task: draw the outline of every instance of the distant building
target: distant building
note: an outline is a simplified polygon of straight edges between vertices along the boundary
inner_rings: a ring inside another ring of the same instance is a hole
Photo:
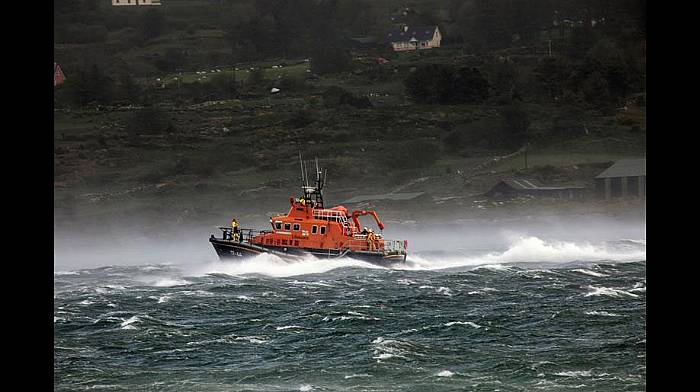
[[[159,6],[161,5],[160,0],[112,0],[112,5],[115,6],[152,6]]]
[[[60,66],[56,63],[54,63],[54,87],[64,83],[65,81],[65,76]]]
[[[424,192],[418,192],[414,193],[393,193],[374,195],[360,195],[344,201],[341,203],[346,204],[355,204],[371,202],[384,201],[407,201],[427,199],[428,195]]]
[[[488,197],[499,198],[509,198],[521,196],[546,197],[569,199],[574,199],[583,197],[585,192],[585,187],[581,186],[544,186],[536,180],[521,178],[503,179],[484,195]]]
[[[595,190],[598,197],[606,199],[610,199],[620,197],[629,197],[644,198],[646,195],[646,159],[625,159],[617,162],[595,177]]]
[[[401,51],[425,49],[440,47],[442,37],[438,26],[418,26],[412,27],[404,25],[401,29],[388,33],[386,37],[386,42],[390,43],[395,51]]]

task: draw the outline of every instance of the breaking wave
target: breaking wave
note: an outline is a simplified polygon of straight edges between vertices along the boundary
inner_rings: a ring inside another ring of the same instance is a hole
[[[509,269],[508,264],[523,263],[559,263],[582,262],[624,262],[646,260],[646,244],[644,240],[635,241],[627,240],[600,244],[580,243],[557,241],[548,241],[535,237],[515,237],[505,251],[488,253],[477,255],[426,256],[409,253],[406,264],[394,266],[393,269],[408,270],[436,270],[460,267],[479,267],[500,270]],[[352,267],[357,268],[383,268],[366,262],[349,258],[337,259],[320,259],[312,256],[308,256],[297,261],[286,261],[274,255],[262,254],[255,257],[238,261],[216,261],[199,265],[189,266],[187,273],[196,276],[211,274],[240,275],[257,274],[275,277],[286,277],[327,272],[335,269]],[[577,271],[594,276],[603,276],[605,275],[586,270]],[[633,242],[636,246],[628,246]]]
[[[480,255],[443,257],[435,258],[417,255],[409,255],[407,262],[407,269],[424,270],[433,270],[459,267],[484,266],[500,270],[509,268],[503,264],[526,263],[551,263],[594,262],[604,261],[613,262],[628,262],[646,260],[646,241],[636,242],[637,247],[621,246],[614,242],[597,245],[586,243],[579,243],[559,241],[546,241],[537,237],[531,236],[515,238],[504,252],[493,252]]]

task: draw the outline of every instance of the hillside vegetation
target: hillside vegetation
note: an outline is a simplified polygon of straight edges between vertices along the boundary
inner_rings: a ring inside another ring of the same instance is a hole
[[[328,192],[334,203],[355,195],[393,191],[428,191],[437,202],[432,206],[457,205],[466,208],[499,179],[519,172],[551,182],[581,182],[589,184],[596,171],[617,158],[645,156],[645,19],[643,3],[584,1],[281,1],[163,1],[162,7],[111,7],[107,1],[55,1],[55,58],[66,75],[66,83],[55,89],[55,212],[62,218],[142,215],[157,216],[180,222],[190,219],[215,219],[249,208],[256,217],[284,207],[284,198],[298,186],[298,153],[318,158],[329,171]],[[396,54],[385,45],[357,49],[348,37],[381,37],[402,23],[439,26],[444,36],[442,48]],[[521,152],[528,145],[528,169]]]

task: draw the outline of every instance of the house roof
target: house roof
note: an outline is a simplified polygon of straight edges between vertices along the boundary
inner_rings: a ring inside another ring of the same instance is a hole
[[[414,193],[394,193],[374,195],[360,195],[344,201],[343,203],[357,203],[369,201],[387,200],[398,201],[411,200],[421,196],[425,194],[425,192],[418,192]]]
[[[414,38],[419,41],[427,41],[432,39],[435,31],[439,27],[435,26],[408,26],[408,28],[405,32],[403,28],[398,30],[394,31],[388,33],[386,37],[386,41],[391,43],[396,42],[407,42]]]
[[[646,176],[646,158],[643,159],[626,159],[620,160],[594,178],[630,177]]]
[[[505,179],[501,181],[512,188],[518,190],[555,190],[578,189],[585,188],[581,186],[575,186],[571,185],[567,186],[544,186],[538,181],[533,179],[519,178],[512,178],[510,179]]]

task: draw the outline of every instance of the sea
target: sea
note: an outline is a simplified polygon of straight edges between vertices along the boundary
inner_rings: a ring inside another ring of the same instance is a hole
[[[324,260],[310,258],[290,263],[266,254],[241,262],[222,262],[214,258],[188,263],[162,261],[137,264],[54,270],[54,391],[540,391],[646,391],[646,240],[630,239],[596,242],[551,241],[532,236],[515,239],[503,249],[468,252],[430,251],[410,253],[406,263],[388,269],[352,259]]]

